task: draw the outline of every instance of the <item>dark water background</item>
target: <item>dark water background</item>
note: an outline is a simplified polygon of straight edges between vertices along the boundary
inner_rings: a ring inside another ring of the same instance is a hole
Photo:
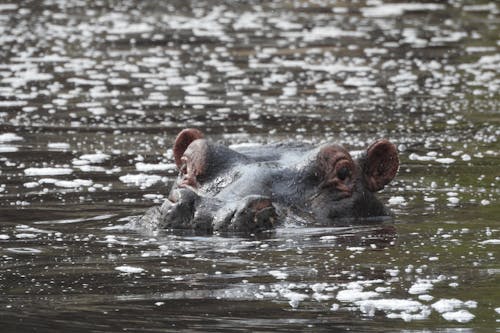
[[[2,332],[44,331],[93,332],[138,331],[311,331],[498,332],[500,316],[499,265],[499,193],[500,11],[497,1],[453,1],[396,3],[377,1],[46,1],[0,2],[0,323]],[[298,140],[318,143],[336,141],[358,151],[377,138],[388,137],[399,146],[401,163],[398,177],[380,196],[394,210],[395,221],[380,226],[343,229],[327,228],[283,228],[262,237],[204,237],[171,233],[147,234],[127,228],[127,221],[164,199],[176,176],[170,148],[176,133],[184,127],[198,127],[213,139],[230,145]]]

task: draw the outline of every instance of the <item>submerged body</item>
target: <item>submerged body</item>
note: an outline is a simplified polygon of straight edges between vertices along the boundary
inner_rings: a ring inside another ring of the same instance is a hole
[[[329,144],[316,149],[306,144],[259,146],[236,151],[204,139],[202,133],[195,129],[184,129],[177,137],[173,148],[175,161],[181,175],[163,206],[151,208],[141,220],[142,224],[171,229],[192,229],[205,232],[256,232],[273,228],[290,213],[315,224],[336,226],[357,223],[362,219],[388,216],[388,211],[374,195],[393,179],[397,172],[399,163],[396,147],[386,139],[375,141],[356,161],[341,145]]]

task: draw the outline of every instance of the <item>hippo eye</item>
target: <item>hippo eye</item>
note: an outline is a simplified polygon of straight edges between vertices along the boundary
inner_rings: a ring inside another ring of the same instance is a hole
[[[351,173],[349,169],[345,166],[344,166],[337,172],[337,176],[340,180],[344,180],[348,177],[349,177]]]

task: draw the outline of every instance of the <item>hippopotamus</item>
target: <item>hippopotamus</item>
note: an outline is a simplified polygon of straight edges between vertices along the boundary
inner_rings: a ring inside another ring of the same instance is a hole
[[[383,189],[396,175],[399,167],[399,160],[396,146],[386,139],[378,139],[354,159],[342,145],[331,143],[317,147],[304,143],[281,143],[269,145],[242,146],[238,150],[207,140],[201,130],[189,128],[183,130],[177,135],[173,148],[173,155],[179,176],[168,197],[161,206],[150,208],[139,222],[160,229],[188,229],[206,233],[220,233],[231,232],[254,233],[275,228],[291,217],[299,224],[308,224],[318,226],[343,226],[364,223],[375,220],[384,220],[392,214],[373,194]]]

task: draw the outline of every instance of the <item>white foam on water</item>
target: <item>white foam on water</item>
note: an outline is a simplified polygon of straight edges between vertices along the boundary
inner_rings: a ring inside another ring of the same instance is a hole
[[[288,299],[289,303],[292,308],[297,308],[299,305],[299,303],[309,298],[310,297],[306,294],[295,292],[288,289],[283,289],[279,291],[281,296]]]
[[[52,143],[48,143],[47,146],[50,149],[66,150],[70,149],[70,145],[69,143],[61,142],[54,142]]]
[[[38,168],[34,167],[32,168],[28,168],[24,170],[25,175],[30,176],[40,176],[59,175],[68,175],[74,172],[73,171],[73,170],[69,168],[50,167]]]
[[[418,299],[422,301],[429,302],[433,300],[435,298],[431,295],[425,294],[424,295],[420,295],[419,294]]]
[[[3,100],[5,101],[0,101],[0,108],[1,108],[20,107],[29,104],[25,101],[13,101]]]
[[[27,62],[34,63],[40,63],[61,62],[66,62],[70,60],[70,58],[61,56],[57,54],[49,54],[39,57],[24,56],[11,58],[13,62],[25,63]]]
[[[347,248],[346,246],[346,250],[354,252],[362,252],[366,250],[366,248],[365,247],[357,246],[348,246]]]
[[[303,26],[302,24],[288,21],[283,19],[279,19],[274,22],[275,27],[278,29],[286,31],[291,30],[298,30],[302,28]]]
[[[29,82],[44,81],[48,81],[53,79],[53,75],[48,73],[39,73],[37,67],[33,67],[35,68],[30,68],[25,71],[21,71],[15,72],[15,76],[4,78],[1,82],[8,83],[13,87],[20,87],[25,85]],[[9,106],[25,106],[27,103],[24,101],[19,101],[13,105]],[[5,101],[11,103],[13,101]],[[2,105],[0,102],[0,106]]]
[[[236,21],[233,25],[234,30],[255,29],[259,29],[261,28],[263,24],[259,14],[252,12],[244,12],[243,14],[238,17]]]
[[[500,239],[491,239],[487,240],[479,242],[480,244],[487,245],[499,245],[500,243]]]
[[[162,177],[158,175],[150,175],[142,173],[140,174],[129,174],[122,176],[119,177],[119,180],[124,183],[131,185],[134,185],[142,187],[149,187],[157,183],[158,182],[162,181]]]
[[[107,112],[106,108],[102,107],[94,107],[92,108],[88,108],[87,111],[96,116],[100,116],[106,114]]]
[[[428,319],[431,313],[432,312],[430,308],[424,305],[419,313],[409,313],[405,311],[404,311],[400,313],[388,313],[387,316],[389,319],[399,318],[405,321],[406,322],[408,322],[416,320],[423,320]]]
[[[365,38],[369,36],[366,32],[352,31],[348,31],[340,29],[334,26],[324,26],[322,27],[315,27],[310,30],[311,31],[301,32],[305,41],[315,41],[324,39],[329,38],[348,37],[361,38]]]
[[[84,164],[86,165],[76,165],[74,166],[83,172],[103,172],[107,171],[104,167],[100,166],[88,165]],[[74,161],[73,161],[74,163],[76,162]],[[82,160],[77,160],[80,161]]]
[[[0,143],[17,141],[21,141],[24,139],[21,137],[14,133],[2,133],[4,134],[0,134]]]
[[[39,235],[31,233],[30,233],[19,233],[15,235],[16,238],[21,239],[30,239],[35,238]]]
[[[12,146],[4,145],[0,145],[0,153],[4,153],[15,152],[19,150],[19,148]]]
[[[471,314],[469,311],[465,310],[461,310],[452,312],[448,312],[442,313],[442,317],[447,320],[450,321],[456,321],[462,323],[466,323],[470,321],[475,318],[475,315]]]
[[[355,302],[355,304],[360,307],[360,311],[370,316],[374,315],[376,310],[385,311],[397,311],[409,313],[413,313],[418,311],[422,309],[423,305],[419,302],[414,300],[398,299],[377,299],[375,300],[360,300]]]
[[[328,286],[328,284],[326,283],[317,283],[310,285],[310,288],[316,293],[322,293]]]
[[[93,80],[78,78],[70,78],[66,81],[75,85],[97,86],[101,86],[104,85],[104,81],[98,80]],[[81,103],[79,104],[76,106],[83,107],[79,105],[84,105],[87,103]],[[97,103],[92,103],[90,104],[94,105]],[[101,104],[96,104],[99,105]]]
[[[364,17],[370,17],[374,18],[383,17],[391,17],[404,15],[403,14],[408,11],[431,11],[442,10],[446,8],[444,5],[435,3],[397,3],[395,4],[382,4],[371,7],[367,7],[361,8],[361,12]]]
[[[23,247],[21,248],[6,248],[7,251],[10,252],[18,254],[37,254],[42,253],[42,251],[38,249],[32,248]]]
[[[68,188],[87,187],[92,186],[93,182],[92,180],[78,179],[74,179],[76,180],[60,180],[55,182],[54,185],[58,187]]]
[[[400,274],[400,270],[398,269],[387,269],[385,270],[391,277],[395,277],[399,275]]]
[[[272,270],[268,272],[268,273],[277,279],[284,280],[288,278],[288,274],[285,272],[277,270]]]
[[[455,310],[456,309],[462,308],[467,306],[468,305],[464,302],[458,299],[453,298],[451,299],[441,299],[438,301],[432,304],[431,307],[436,311],[440,313],[451,312]],[[473,303],[469,303],[469,306],[473,306]]]
[[[9,3],[5,4],[4,2],[4,4],[0,4],[0,11],[10,11],[18,9],[18,5]]]
[[[91,164],[98,164],[102,163],[107,160],[110,159],[111,156],[107,154],[101,153],[96,153],[92,154],[85,154],[80,156],[79,159],[80,160],[86,161]]]
[[[455,162],[456,160],[452,158],[439,158],[435,159],[436,162],[444,164],[451,164]]]
[[[171,163],[163,163],[153,164],[147,163],[139,162],[134,166],[136,166],[136,170],[142,172],[157,171],[174,170],[177,168],[175,164]]]
[[[461,159],[464,161],[470,161],[472,159],[470,155],[468,154],[463,154],[462,156],[461,154]]]
[[[163,20],[171,29],[180,30],[191,30],[195,36],[206,36],[217,37],[222,40],[225,37],[224,28],[217,20],[219,19],[224,8],[220,6],[214,6],[212,11],[201,17],[188,17],[177,15],[164,15]]]
[[[54,186],[66,188],[88,187],[92,186],[94,181],[90,180],[82,179],[66,180],[62,180],[51,178],[42,178],[38,180],[38,185],[45,184],[53,184]],[[24,186],[28,188],[32,187],[36,187],[34,182],[28,182],[30,183],[25,183]]]
[[[427,280],[421,280],[419,281],[418,281],[411,286],[408,291],[409,294],[422,294],[426,293],[433,288],[433,285],[431,281]]]
[[[365,300],[379,296],[380,294],[376,292],[372,291],[366,291],[366,292],[359,290],[352,289],[348,289],[346,290],[342,290],[338,292],[336,297],[339,301],[344,302],[353,302],[361,300]]]
[[[411,153],[409,156],[410,161],[411,160],[422,161],[432,161],[436,159],[435,156],[422,156],[415,153]]]
[[[407,204],[406,199],[402,196],[394,196],[390,198],[389,197],[388,204],[391,205],[405,205]]]
[[[334,297],[331,295],[329,295],[321,293],[315,293],[317,292],[313,293],[312,298],[319,302],[326,301],[331,299]]]
[[[344,81],[344,85],[346,86],[365,87],[375,86],[376,84],[376,82],[370,79],[363,77],[349,77]]]
[[[108,82],[112,85],[126,85],[131,81],[125,78],[107,78]]]
[[[29,225],[17,225],[16,228],[18,230],[22,230],[23,232],[27,232],[42,233],[49,234],[53,232],[54,231],[45,230],[28,226]]]
[[[163,199],[164,196],[161,194],[145,194],[144,193],[143,198],[153,200],[158,200]]]
[[[207,97],[208,96],[198,95],[186,95],[184,99],[186,104],[193,105],[207,105],[220,104],[221,102],[222,101],[216,100],[212,100]]]
[[[115,270],[117,270],[121,272],[131,274],[140,273],[145,271],[143,268],[131,266],[125,265],[121,266],[115,267]]]
[[[315,87],[318,93],[323,93],[321,94],[328,93],[338,93],[340,94],[345,92],[347,90],[340,86],[335,82],[333,81],[323,81],[325,82],[317,83]]]
[[[454,32],[450,32],[446,35],[440,36],[435,36],[431,38],[431,42],[436,43],[448,43],[457,42],[467,37],[469,35],[465,32],[459,31],[452,31]]]

